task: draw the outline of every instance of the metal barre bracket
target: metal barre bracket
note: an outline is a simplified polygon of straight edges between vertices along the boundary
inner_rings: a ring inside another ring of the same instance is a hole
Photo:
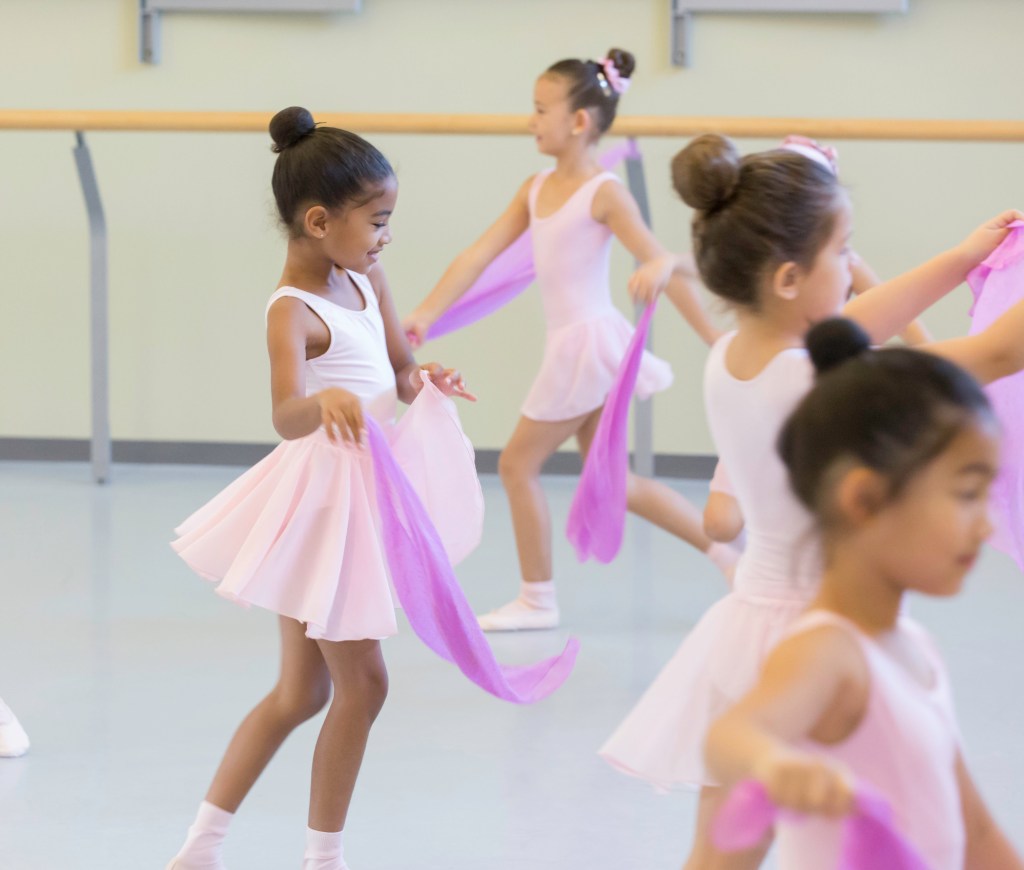
[[[159,64],[161,60],[161,14],[165,12],[233,12],[310,13],[361,12],[362,0],[139,0],[139,41],[140,61],[149,64]]]
[[[673,0],[671,10],[670,32],[671,36],[671,62],[673,66],[684,67],[690,66],[692,55],[692,21],[694,12],[723,13],[844,13],[869,14],[892,13],[906,13],[909,0]]]

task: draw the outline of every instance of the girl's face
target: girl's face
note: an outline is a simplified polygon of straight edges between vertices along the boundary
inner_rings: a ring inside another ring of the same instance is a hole
[[[392,176],[366,192],[373,197],[361,204],[347,205],[331,212],[325,222],[324,249],[338,267],[365,274],[377,262],[384,246],[392,241],[389,222],[397,201],[397,180]]]
[[[809,326],[839,314],[847,299],[852,280],[850,258],[850,238],[852,234],[852,210],[846,194],[841,192],[832,234],[818,253],[810,270],[802,272],[799,278],[798,298],[801,302],[802,313]]]
[[[572,110],[568,98],[568,84],[563,77],[555,75],[542,75],[536,82],[534,93],[534,111],[529,120],[529,130],[535,137],[538,150],[543,154],[555,156],[563,152],[570,141],[582,134],[577,128],[579,124],[578,114]]]
[[[989,490],[998,466],[998,442],[993,423],[976,419],[961,430],[943,453],[916,474],[896,500],[883,506],[863,528],[866,538],[858,544],[872,554],[879,570],[903,587],[936,596],[954,595],[961,588],[964,577],[974,564],[982,544],[992,532],[989,508]]]

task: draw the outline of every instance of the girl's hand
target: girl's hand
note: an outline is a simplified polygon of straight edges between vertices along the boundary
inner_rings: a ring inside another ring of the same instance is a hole
[[[962,241],[956,248],[970,268],[980,263],[999,246],[1009,232],[1009,225],[1015,221],[1024,221],[1024,212],[1012,209],[1004,212],[979,227]]]
[[[315,398],[320,408],[322,423],[330,440],[335,443],[340,438],[343,442],[360,443],[364,424],[362,405],[358,397],[352,393],[341,388],[329,388],[315,394]]]
[[[847,815],[854,809],[854,791],[852,779],[846,770],[835,763],[807,754],[791,752],[771,754],[755,766],[753,774],[766,788],[773,801],[781,807],[804,813],[840,817]]]
[[[413,371],[410,376],[410,380],[417,391],[421,389],[423,384],[419,373],[422,371],[427,373],[432,383],[446,396],[456,396],[476,403],[477,397],[473,394],[468,392],[461,373],[454,369],[446,369],[438,363],[432,362],[420,366],[418,370]]]
[[[674,255],[667,254],[645,262],[631,276],[627,285],[629,294],[635,303],[646,305],[653,301],[657,296],[664,289],[672,275],[676,263]]]
[[[425,315],[418,309],[402,320],[402,328],[410,345],[414,350],[422,346],[426,339],[427,334],[430,328],[433,324],[433,319]]]

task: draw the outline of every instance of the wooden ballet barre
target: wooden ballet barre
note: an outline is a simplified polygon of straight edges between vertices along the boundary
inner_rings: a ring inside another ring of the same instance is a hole
[[[618,118],[611,132],[621,136],[686,138],[709,130],[740,138],[778,139],[792,132],[826,140],[889,140],[1004,142],[1024,142],[1024,121],[992,120],[831,119],[821,118],[757,118],[702,116],[635,116]],[[96,110],[0,110],[0,129],[19,130],[210,132],[266,132],[272,112],[207,112]],[[364,133],[391,134],[479,135],[524,135],[527,131],[527,116],[490,114],[362,113],[313,113],[320,122]]]

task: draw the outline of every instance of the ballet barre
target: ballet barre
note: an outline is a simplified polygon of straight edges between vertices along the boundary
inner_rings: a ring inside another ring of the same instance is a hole
[[[90,240],[91,458],[93,479],[98,483],[109,481],[112,451],[109,417],[108,239],[104,210],[85,133],[103,131],[142,132],[239,132],[266,133],[273,112],[156,111],[0,109],[0,131],[65,131],[75,133],[74,156],[88,216]],[[617,119],[609,134],[628,137],[660,137],[685,138],[711,131],[737,138],[781,139],[794,133],[825,140],[969,142],[1024,142],[1024,120],[973,120],[719,117],[715,116],[625,116]],[[513,114],[341,113],[314,113],[319,122],[367,134],[470,135],[527,135],[529,116]],[[636,405],[634,463],[637,473],[650,476],[654,472],[652,415],[649,400]],[[626,160],[627,182],[646,220],[650,223],[647,190],[640,156]]]

